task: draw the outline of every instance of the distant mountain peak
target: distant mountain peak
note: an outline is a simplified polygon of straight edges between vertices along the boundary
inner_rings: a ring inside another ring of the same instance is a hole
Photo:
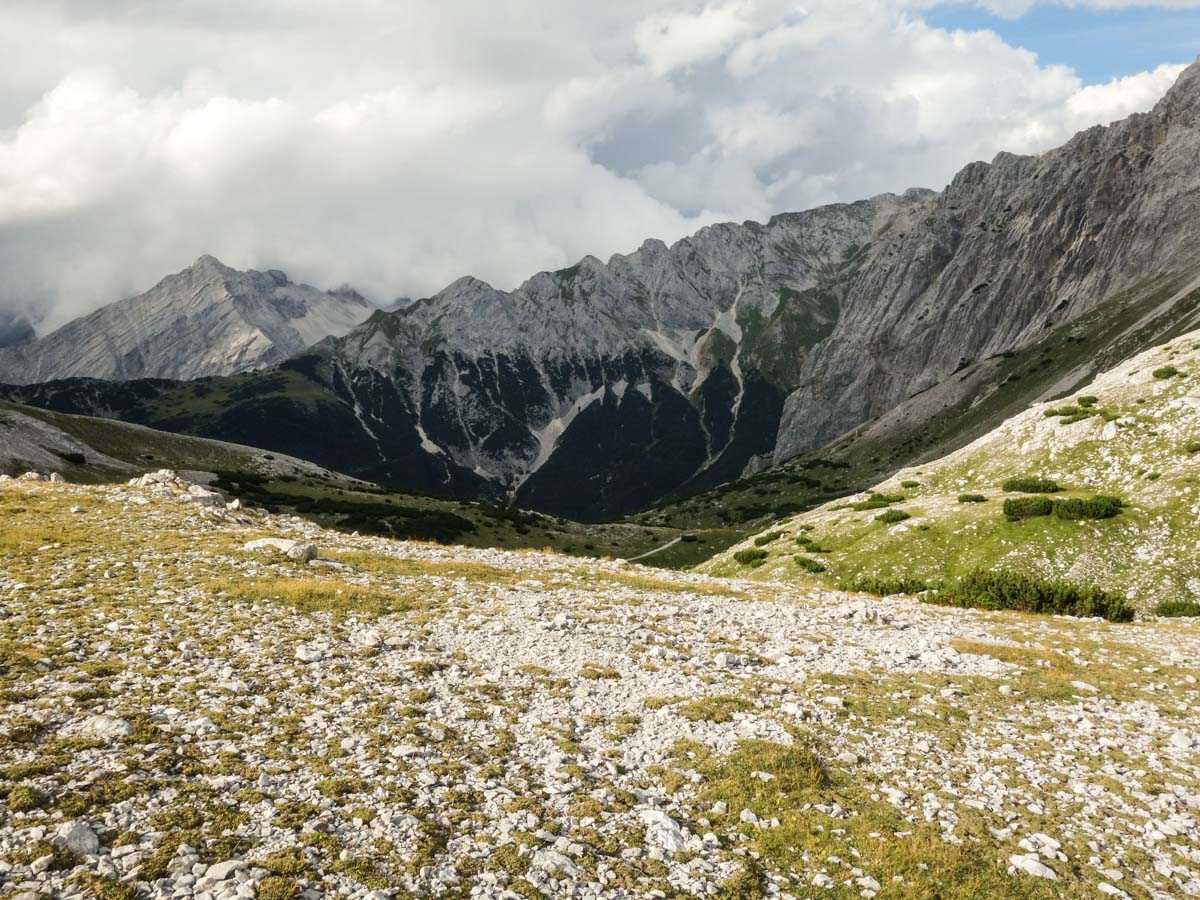
[[[27,340],[0,352],[0,381],[21,384],[77,377],[123,380],[146,377],[185,379],[234,373],[274,364],[330,336],[341,336],[366,319],[374,307],[349,287],[326,293],[308,285],[294,284],[282,270],[236,270],[207,253],[190,266],[161,280],[147,292],[109,305],[69,323],[41,340]],[[6,329],[0,320],[0,339]]]

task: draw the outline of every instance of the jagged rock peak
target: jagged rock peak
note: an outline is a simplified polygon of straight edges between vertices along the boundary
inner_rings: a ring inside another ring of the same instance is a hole
[[[343,335],[367,318],[374,307],[348,287],[331,293],[291,281],[283,271],[240,271],[205,253],[184,270],[164,278],[147,292],[109,305],[66,325],[42,339],[0,351],[0,382],[29,383],[76,377],[126,380],[145,377],[186,379],[235,373],[276,363],[331,335]]]
[[[1200,109],[1200,55],[1196,61],[1183,71],[1173,86],[1154,108],[1154,114],[1158,116],[1170,116],[1189,115],[1194,117]]]

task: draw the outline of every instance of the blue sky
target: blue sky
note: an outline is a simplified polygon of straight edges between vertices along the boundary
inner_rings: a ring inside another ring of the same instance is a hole
[[[940,27],[973,30],[988,29],[996,32],[1008,43],[1037,53],[1042,64],[1064,64],[1072,67],[1086,83],[1098,83],[1152,69],[1162,63],[1191,63],[1200,53],[1200,9],[1133,8],[1110,10],[1092,10],[1052,5],[1036,6],[1022,17],[1010,19],[995,15],[983,9],[955,4],[934,8],[924,16],[929,23]]]

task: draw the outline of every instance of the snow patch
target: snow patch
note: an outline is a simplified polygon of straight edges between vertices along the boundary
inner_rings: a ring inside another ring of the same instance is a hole
[[[424,429],[420,422],[417,422],[415,427],[420,440],[421,446],[427,453],[435,455],[446,455],[442,448],[430,439]]]
[[[581,396],[561,415],[553,419],[540,429],[529,429],[539,444],[539,450],[531,465],[518,481],[514,489],[519,487],[547,461],[553,452],[559,438],[581,412],[597,400],[604,398],[607,389],[604,384],[596,389]]]

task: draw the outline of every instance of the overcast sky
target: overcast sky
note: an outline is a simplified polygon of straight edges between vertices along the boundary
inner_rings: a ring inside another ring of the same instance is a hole
[[[428,295],[468,272],[509,289],[537,270],[634,249],[648,236],[673,240],[713,221],[749,219],[916,186],[940,189],[961,165],[1001,151],[1036,152],[1055,146],[1079,129],[1149,108],[1200,49],[1180,20],[1200,24],[1200,0],[1068,0],[1050,8],[1025,0],[950,4],[922,0],[364,0],[3,0],[0,17],[0,308],[27,307],[46,326],[139,291],[208,252],[239,268],[277,268],[322,287],[350,283],[375,300]],[[1144,50],[1128,53],[1130,25],[1104,30],[1118,16],[1135,17]]]

